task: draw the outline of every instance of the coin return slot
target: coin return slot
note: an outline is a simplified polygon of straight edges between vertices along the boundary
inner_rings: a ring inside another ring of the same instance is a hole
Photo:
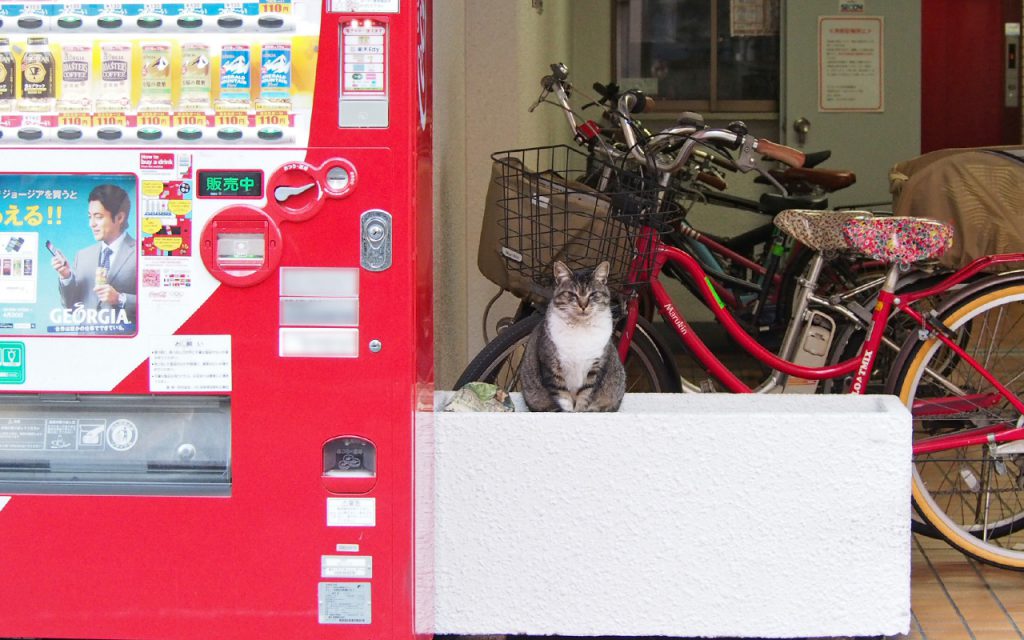
[[[326,488],[333,493],[364,493],[370,490],[375,484],[377,472],[377,453],[375,445],[366,439],[355,436],[340,436],[327,441],[323,447],[323,463],[322,480]]]

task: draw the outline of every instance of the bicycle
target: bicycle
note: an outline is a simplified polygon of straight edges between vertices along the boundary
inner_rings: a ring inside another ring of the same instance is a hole
[[[668,242],[692,251],[717,281],[722,299],[739,313],[746,312],[751,333],[767,335],[775,324],[777,300],[786,300],[784,286],[795,274],[778,272],[782,243],[770,221],[734,238],[721,238],[700,232],[685,220],[690,207],[699,202],[772,216],[787,208],[825,208],[828,202],[822,195],[853,183],[852,173],[803,168],[798,175],[766,169],[757,163],[760,156],[747,148],[739,149],[740,157],[735,159],[715,138],[715,130],[707,128],[700,114],[684,113],[677,125],[651,135],[634,116],[644,111],[649,102],[639,91],[621,92],[616,85],[593,85],[601,97],[585,106],[605,106],[602,117],[613,125],[605,128],[577,114],[569,102],[573,87],[568,80],[568,70],[563,64],[551,64],[552,73],[541,80],[542,92],[529,110],[548,102],[561,110],[577,142],[587,147],[589,160],[599,167],[607,163],[643,162],[672,180],[672,192],[681,214],[672,222],[676,232],[664,236]],[[777,191],[763,194],[757,201],[725,194],[724,171],[743,173],[757,171],[760,180],[776,185]],[[528,299],[513,318],[499,321],[499,329],[533,311],[533,305],[544,300],[512,288],[512,294]],[[796,150],[760,141],[790,164],[800,164],[806,157]],[[658,165],[658,154],[670,154],[681,148],[686,161],[669,168]],[[600,183],[600,171],[588,170],[580,180],[601,191],[609,186]],[[480,253],[481,271],[491,280],[505,285],[483,265],[490,256]],[[780,180],[802,189],[800,197],[789,197]],[[487,318],[492,303],[508,288],[504,286],[484,310],[484,337],[488,335]],[[811,154],[811,164],[823,162],[829,155],[828,151]],[[746,134],[745,124],[736,121],[729,126],[735,132]],[[640,145],[648,149],[642,154],[634,152]],[[746,137],[753,145],[760,143],[756,138]]]
[[[647,142],[648,151],[641,151],[632,134],[623,133],[629,145],[622,151],[598,138],[590,137],[591,154],[585,154],[563,145],[500,153],[494,156],[496,172],[529,164],[536,175],[559,175],[606,194],[622,186],[627,190],[640,172],[661,183],[671,181],[687,164],[702,143],[737,148],[740,157],[732,163],[737,171],[765,173],[758,162],[761,157],[777,157],[792,164],[800,164],[803,156],[795,150],[750,136],[743,128],[711,129],[689,123],[654,135]],[[694,229],[682,244],[677,237],[673,244],[687,248],[705,266],[716,283],[719,301],[727,304],[738,314],[756,304],[750,315],[756,318],[767,300],[774,302],[780,292],[791,290],[796,275],[785,278],[717,243]],[[493,207],[498,213],[489,212],[496,198],[488,192],[488,211],[485,215],[477,264],[488,280],[499,284],[503,291],[511,291],[523,300],[510,326],[521,321],[547,300],[548,294],[543,288],[510,279],[507,272],[511,255],[494,235],[498,223],[489,220],[502,214],[498,205]],[[654,352],[667,364],[668,375],[647,375],[631,376],[631,390],[678,391],[689,385],[694,372],[686,371],[681,379],[672,349],[645,319],[640,329],[642,335],[635,350],[643,352],[642,360],[654,361],[648,354]],[[556,94],[568,121],[575,128],[593,131],[594,127],[581,126],[567,107],[567,91],[560,77],[547,77],[544,82],[545,90]],[[672,181],[672,188],[661,188],[674,215],[663,209],[663,217],[671,222],[677,234],[685,214],[678,205],[678,181]],[[729,273],[715,256],[721,256],[749,270],[751,280],[745,280]],[[634,95],[628,93],[614,114],[630,113]],[[463,382],[476,371],[471,368],[459,380]],[[503,176],[495,174],[492,186],[497,185]],[[632,131],[634,124],[624,124],[623,131]],[[528,333],[520,324],[521,337]],[[627,360],[628,373],[635,371]],[[586,260],[578,261],[577,266],[583,266]],[[688,285],[685,278],[677,279]],[[675,157],[669,153],[674,147]]]
[[[604,114],[616,124],[624,143],[617,149],[595,136],[596,125],[590,121],[579,125],[568,99],[570,87],[564,66],[552,65],[553,74],[542,79],[543,90],[534,107],[552,93],[579,140],[587,140],[593,154],[615,162],[633,161],[642,169],[657,171],[662,185],[672,185],[667,192],[679,202],[678,194],[701,201],[774,216],[785,209],[828,209],[825,195],[853,184],[857,178],[850,172],[811,169],[830,157],[827,151],[804,156],[799,151],[749,136],[743,123],[733,122],[725,131],[708,129],[699,114],[686,113],[678,119],[677,126],[652,134],[631,116],[648,105],[640,92],[614,93],[595,83],[604,103],[618,96],[618,105]],[[673,230],[662,230],[662,240],[695,256],[716,284],[716,302],[725,304],[743,321],[747,331],[768,346],[792,316],[797,281],[807,269],[813,254],[769,222],[726,242],[697,231],[685,221],[686,206],[683,217],[670,222]],[[884,264],[847,255],[833,256],[823,265],[818,288],[808,298],[820,314],[818,323],[832,325],[828,332],[833,346],[818,356],[834,364],[856,346],[869,318],[868,310],[884,279]],[[777,186],[777,192],[767,192],[756,202],[716,192],[726,185],[716,167],[740,173],[757,172],[756,182]],[[944,270],[935,264],[919,265],[900,282],[901,289],[920,287],[941,276]],[[876,364],[887,367],[906,329],[894,324],[882,344],[887,348]],[[762,156],[790,165],[784,169],[767,169],[758,162]],[[842,391],[843,385],[831,380],[825,382],[825,392]],[[670,275],[688,286],[688,279],[670,271]],[[751,152],[758,144],[767,150],[763,155]],[[736,149],[739,157],[733,159],[729,148]],[[644,306],[644,316],[651,316],[649,305]],[[762,247],[755,260],[755,247]]]
[[[790,377],[819,381],[852,375],[851,393],[866,393],[885,330],[894,317],[904,317],[914,328],[901,345],[887,383],[912,411],[915,429],[913,491],[915,506],[923,521],[959,550],[984,562],[1024,571],[1024,547],[1018,548],[1024,525],[1024,361],[1017,341],[1024,338],[1024,273],[1015,270],[971,280],[995,265],[1024,264],[1024,253],[982,257],[942,278],[940,282],[915,291],[899,291],[900,274],[909,265],[936,257],[948,246],[951,229],[942,223],[918,218],[877,218],[854,212],[786,211],[775,222],[815,253],[807,276],[798,284],[799,296],[778,356],[755,341],[718,299],[710,278],[693,256],[660,240],[659,201],[641,189],[633,199],[621,194],[611,217],[631,239],[633,252],[622,282],[626,306],[619,334],[620,356],[629,356],[635,342],[644,340],[636,295],[629,294],[640,286],[650,290],[658,310],[686,348],[727,392],[776,392]],[[883,285],[871,313],[865,338],[855,357],[828,366],[806,366],[799,363],[796,347],[814,339],[817,314],[809,311],[810,299],[828,252],[852,252],[887,264]],[[668,263],[685,272],[723,327],[743,350],[771,368],[772,374],[755,388],[742,382],[703,342],[676,307],[659,278]],[[501,333],[469,367],[462,378],[494,381],[513,388],[518,349],[540,317],[530,316]],[[640,365],[651,380],[664,376],[664,362],[653,358]],[[683,383],[685,392],[713,391],[709,386]],[[510,194],[511,199],[535,196]]]
[[[704,181],[717,182],[716,190],[726,186],[715,166],[734,172],[756,171],[763,175],[768,173],[755,162],[761,156],[744,149],[741,157],[733,159],[725,148],[713,146],[715,130],[707,130],[700,116],[691,113],[684,123],[655,135],[654,145],[667,143],[667,151],[683,146],[695,163],[683,163],[670,174],[680,211],[674,222],[676,232],[670,242],[686,247],[701,259],[718,283],[721,297],[739,313],[745,313],[751,333],[769,341],[775,339],[768,330],[775,325],[775,308],[780,293],[793,278],[786,278],[762,264],[778,258],[768,252],[774,229],[770,223],[734,239],[723,239],[702,233],[685,221],[687,210],[697,200],[770,216],[788,206],[823,207],[828,203],[822,197],[789,199],[782,193],[766,193],[760,201],[752,201],[722,193],[701,191],[696,185]],[[592,121],[580,121],[569,104],[568,70],[562,65],[551,65],[552,74],[542,80],[542,92],[531,110],[546,100],[549,94],[555,96],[578,142],[588,147],[588,161],[600,166],[612,159],[628,161],[623,143],[613,140],[616,131],[629,130],[630,134],[616,136],[628,141],[640,125],[632,116],[643,102],[636,92],[617,93],[601,88],[602,100],[593,104],[614,102],[615,106],[605,111],[605,116],[617,126],[604,130]],[[545,295],[512,286],[503,277],[503,267],[493,265],[497,253],[485,249],[483,241],[477,263],[482,273],[501,287],[486,306],[483,317],[483,334],[487,341],[489,309],[506,290],[523,300],[512,317],[500,318],[496,325],[499,332],[534,312],[547,301]],[[644,344],[666,361],[673,362],[673,353],[647,322]],[[654,391],[679,391],[679,385],[673,382],[634,381],[634,386]],[[580,179],[599,189],[614,188],[591,180],[600,178],[599,172],[590,172],[590,176],[580,175]],[[789,148],[774,146],[797,165],[803,155]],[[829,156],[827,152],[811,156],[816,164]],[[745,131],[742,123],[735,123],[735,129]],[[754,253],[757,247],[762,247],[759,257]],[[808,179],[815,180],[817,176],[809,172]],[[489,226],[485,215],[484,234]],[[823,174],[828,181],[833,179],[830,174]]]

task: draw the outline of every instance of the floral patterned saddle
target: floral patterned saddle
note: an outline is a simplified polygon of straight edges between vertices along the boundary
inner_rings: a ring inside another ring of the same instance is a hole
[[[820,251],[853,251],[889,263],[909,264],[941,256],[952,244],[953,232],[950,226],[938,221],[913,217],[875,217],[870,212],[854,211],[786,210],[775,217],[775,225],[808,247]]]

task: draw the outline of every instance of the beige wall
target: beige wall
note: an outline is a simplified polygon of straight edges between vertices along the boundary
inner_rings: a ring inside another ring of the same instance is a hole
[[[470,359],[484,346],[481,323],[484,305],[499,289],[480,275],[476,265],[477,246],[492,153],[499,150],[570,142],[570,132],[558,109],[544,105],[531,114],[526,111],[540,92],[539,82],[552,62],[566,62],[573,76],[587,92],[592,82],[611,80],[611,0],[544,0],[541,13],[533,9],[531,0],[436,0],[434,4],[435,228],[435,292],[436,378],[438,388],[449,388]],[[491,318],[512,312],[515,300],[506,295]]]

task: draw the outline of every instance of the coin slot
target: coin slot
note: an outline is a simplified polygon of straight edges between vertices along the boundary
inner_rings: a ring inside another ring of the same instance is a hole
[[[358,174],[354,165],[346,159],[337,158],[328,161],[321,167],[319,175],[328,196],[334,198],[342,198],[348,196],[356,186]]]

